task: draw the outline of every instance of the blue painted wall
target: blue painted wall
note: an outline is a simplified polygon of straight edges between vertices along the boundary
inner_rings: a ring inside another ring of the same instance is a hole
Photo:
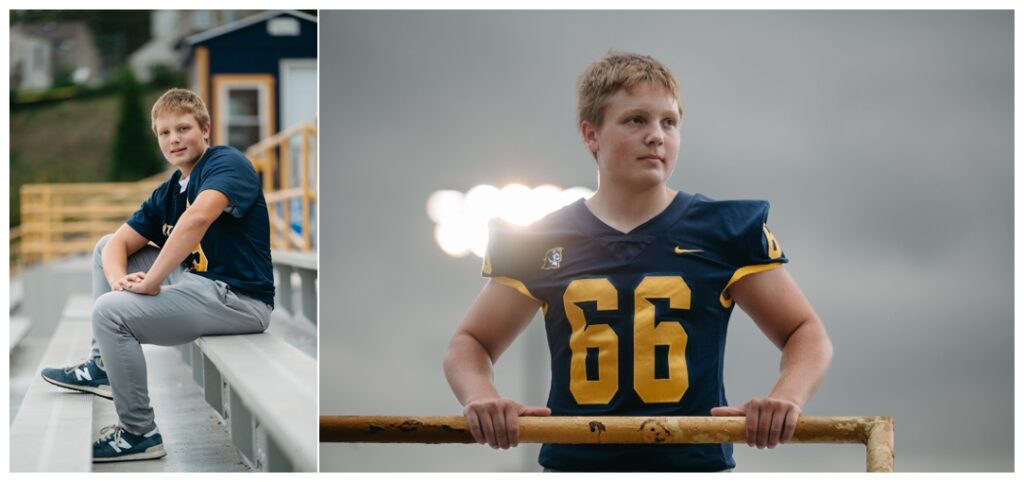
[[[272,18],[289,17],[295,18],[300,24],[300,33],[296,36],[273,36],[268,32],[267,25],[271,18],[197,43],[192,47],[206,46],[209,51],[209,67],[210,83],[207,87],[213,101],[212,77],[219,74],[271,74],[275,76],[275,126],[281,130],[280,80],[278,77],[281,59],[317,59],[317,23],[294,16],[287,13]]]

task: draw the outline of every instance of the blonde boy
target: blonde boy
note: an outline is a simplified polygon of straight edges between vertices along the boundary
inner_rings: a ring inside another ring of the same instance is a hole
[[[151,459],[166,455],[149,401],[143,343],[172,346],[186,343],[205,335],[257,333],[267,330],[273,305],[274,288],[270,254],[268,214],[259,179],[250,162],[232,146],[209,147],[210,117],[203,101],[192,91],[174,88],[161,96],[152,109],[152,127],[164,157],[177,169],[114,234],[101,238],[93,253],[93,342],[91,359],[75,367],[43,369],[42,378],[56,385],[113,399],[120,423],[105,428],[93,446],[93,461],[100,462]]]
[[[801,408],[819,386],[831,359],[831,344],[821,322],[781,264],[788,261],[766,224],[768,205],[765,201],[720,201],[671,189],[667,183],[676,165],[682,116],[677,79],[663,64],[648,56],[613,52],[587,67],[577,86],[580,133],[598,168],[598,189],[592,197],[570,205],[525,228],[494,221],[483,272],[490,279],[453,336],[444,364],[447,379],[461,404],[475,440],[503,449],[518,443],[518,417],[553,415],[727,415],[746,416],[747,444],[762,448],[784,443],[792,436]],[[554,471],[722,471],[734,468],[731,444],[681,445],[550,445],[542,447],[539,464]],[[782,352],[781,374],[770,394],[736,407],[727,406],[722,375],[726,329],[734,303],[738,303]],[[492,365],[539,310],[543,308],[552,364],[548,407],[526,407],[500,396],[492,381]]]

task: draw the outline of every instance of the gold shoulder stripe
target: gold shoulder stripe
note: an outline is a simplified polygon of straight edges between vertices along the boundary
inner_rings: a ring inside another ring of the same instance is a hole
[[[531,294],[525,285],[521,281],[507,277],[494,277],[490,280],[514,289],[525,296],[541,303],[545,316],[549,305]]]
[[[723,308],[729,308],[733,305],[733,301],[727,293],[729,287],[744,277],[753,274],[774,269],[780,267],[783,263],[777,262],[766,264],[745,266],[736,270],[727,284],[720,294],[720,302]]]

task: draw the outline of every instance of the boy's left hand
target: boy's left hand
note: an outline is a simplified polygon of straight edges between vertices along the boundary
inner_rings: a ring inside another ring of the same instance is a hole
[[[795,432],[797,420],[801,413],[801,408],[797,403],[783,398],[764,397],[754,399],[739,407],[716,407],[711,409],[711,416],[746,416],[746,433],[748,446],[762,448],[773,448],[782,443],[787,443]]]
[[[146,278],[144,273],[137,273],[141,276],[139,281],[132,283],[126,284],[125,290],[138,294],[154,296],[160,293],[160,283],[151,283],[150,278]]]

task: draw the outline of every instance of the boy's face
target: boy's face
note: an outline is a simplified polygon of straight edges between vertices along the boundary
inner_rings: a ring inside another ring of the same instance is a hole
[[[595,155],[598,165],[601,183],[612,183],[619,186],[637,189],[648,189],[667,182],[673,171],[678,153],[680,116],[678,103],[668,91],[659,86],[646,83],[634,87],[633,92],[621,90],[609,98],[604,111],[603,124],[598,128],[585,121],[581,125],[581,131],[587,146]]]
[[[167,112],[157,117],[155,121],[156,132],[160,148],[166,160],[180,170],[187,174],[205,151],[208,146],[206,139],[209,133],[209,126],[200,126],[194,116],[188,113],[181,114],[172,112]]]

